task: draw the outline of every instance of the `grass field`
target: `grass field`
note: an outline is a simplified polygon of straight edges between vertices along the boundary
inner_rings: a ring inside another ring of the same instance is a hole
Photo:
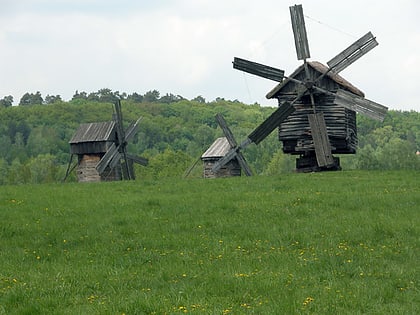
[[[344,172],[293,174],[277,177],[261,177],[208,180],[197,179],[83,184],[74,183],[50,185],[0,186],[0,314],[319,314],[420,314],[419,284],[420,240],[420,186],[418,172]]]

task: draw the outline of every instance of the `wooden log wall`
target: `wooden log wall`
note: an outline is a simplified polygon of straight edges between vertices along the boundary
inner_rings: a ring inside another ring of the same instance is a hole
[[[221,168],[218,172],[214,173],[212,170],[213,165],[219,160],[204,160],[203,163],[204,170],[203,173],[203,177],[206,178],[217,178],[226,177],[241,176],[241,169],[239,163],[235,160],[231,161]]]
[[[332,148],[332,153],[355,153],[357,142],[356,117],[356,113],[343,107],[338,106],[333,103],[334,97],[326,95],[315,95],[316,112],[323,112],[329,138]],[[296,111],[287,118],[279,127],[279,140],[284,142],[284,153],[297,153],[314,149],[308,118],[308,114],[314,114],[309,97],[303,97],[299,102],[295,103]],[[291,95],[285,96],[284,94],[282,101],[286,100],[290,101],[295,96]]]
[[[96,166],[101,158],[101,155],[84,154],[86,155],[80,155],[79,158],[78,165],[76,173],[79,182],[89,182],[110,181],[121,180],[121,170],[119,166],[111,170],[108,166],[102,174],[99,174],[96,169]]]

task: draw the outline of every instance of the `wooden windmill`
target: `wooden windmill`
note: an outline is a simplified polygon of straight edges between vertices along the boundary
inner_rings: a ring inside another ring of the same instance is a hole
[[[240,176],[243,171],[246,176],[250,176],[253,174],[241,152],[237,142],[232,132],[228,126],[224,118],[221,114],[217,114],[215,117],[225,136],[217,139],[201,157],[204,164],[204,177],[206,178]],[[227,159],[228,155],[228,161],[215,171],[213,171],[214,166],[218,164],[220,159]]]
[[[133,137],[137,133],[141,117],[124,131],[122,117],[121,104],[119,100],[114,105],[114,111],[113,120],[109,122],[81,124],[70,141],[70,148],[71,156],[68,168],[66,174],[66,179],[71,170],[70,166],[74,155],[78,155],[77,168],[77,174],[78,180],[84,182],[91,181],[131,179],[135,179],[133,167],[133,163],[137,163],[144,166],[148,164],[148,159],[132,155],[127,152],[127,144]]]
[[[378,120],[383,121],[388,108],[364,98],[364,94],[350,83],[340,76],[339,73],[379,44],[370,31],[336,56],[327,62],[328,67],[316,61],[309,62],[310,54],[302,6],[296,5],[290,7],[291,18],[297,55],[297,59],[303,61],[302,65],[287,78],[283,70],[235,57],[232,65],[236,69],[278,82],[277,86],[267,94],[267,98],[278,98],[279,107],[240,144],[233,148],[217,163],[212,167],[215,172],[226,163],[239,151],[252,143],[258,144],[268,136],[275,128],[279,127],[279,140],[283,142],[283,152],[298,155],[296,166],[298,171],[311,171],[334,170],[340,169],[339,159],[332,154],[355,154],[357,145],[356,112]]]

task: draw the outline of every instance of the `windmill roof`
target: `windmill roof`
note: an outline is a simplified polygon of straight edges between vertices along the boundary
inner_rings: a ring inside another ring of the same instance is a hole
[[[342,87],[351,92],[357,95],[364,97],[364,93],[345,79],[338,74],[331,71],[326,74],[326,76],[334,81]],[[284,86],[291,81],[287,79],[280,83],[265,96],[269,99],[274,98],[281,91]],[[321,63],[316,61],[307,62],[308,65],[321,74],[325,74],[329,69],[328,67]],[[294,71],[290,76],[292,78],[296,77],[300,72],[305,71],[304,65],[302,65]]]
[[[88,142],[100,142],[112,140],[113,134],[115,127],[115,121],[108,121],[110,122],[86,123],[81,124],[69,142],[70,144],[74,144]]]
[[[211,158],[220,158],[226,155],[227,153],[230,149],[231,148],[229,142],[228,142],[226,137],[221,137],[216,139],[210,147],[203,153],[201,157],[202,159]]]

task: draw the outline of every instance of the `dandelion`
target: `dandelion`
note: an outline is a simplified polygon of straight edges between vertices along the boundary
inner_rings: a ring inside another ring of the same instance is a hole
[[[314,298],[312,297],[308,297],[304,300],[303,305],[305,307],[307,306],[314,301]]]

